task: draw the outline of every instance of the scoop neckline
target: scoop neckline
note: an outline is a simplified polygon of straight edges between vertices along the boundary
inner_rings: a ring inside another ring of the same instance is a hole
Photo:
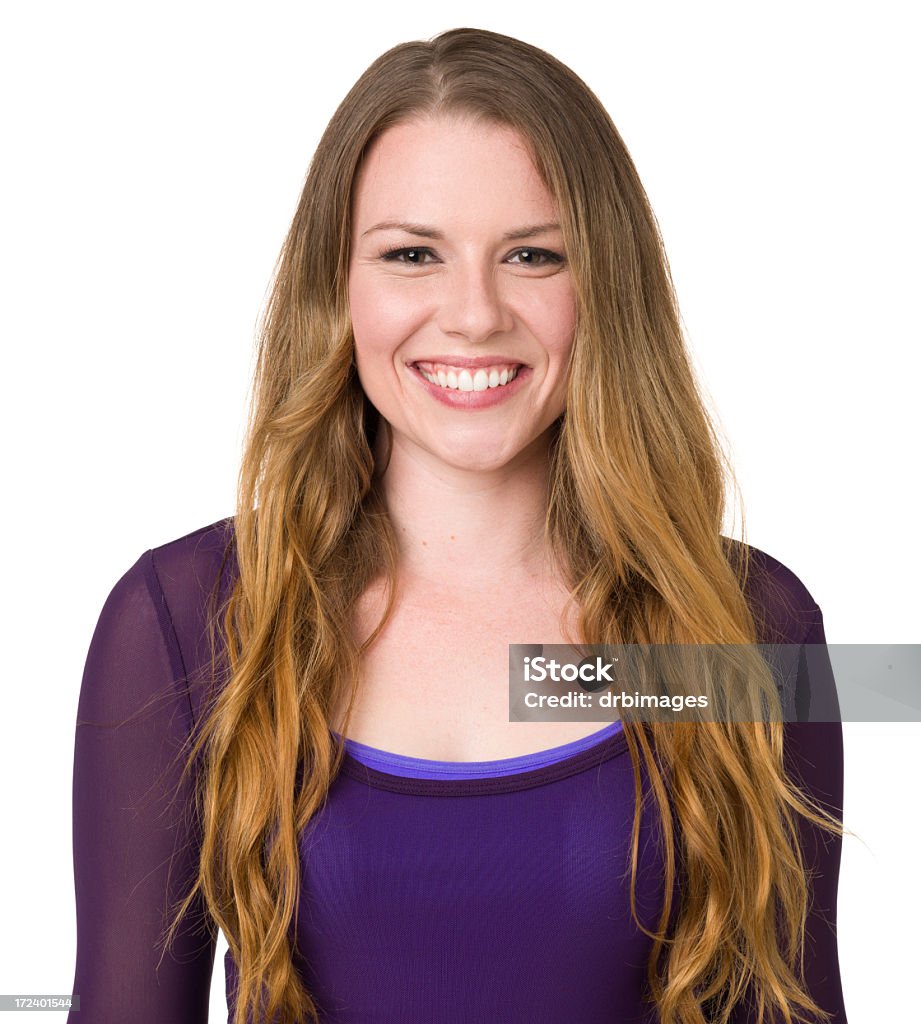
[[[376,789],[415,795],[444,796],[474,796],[523,790],[552,783],[589,769],[626,751],[628,745],[622,729],[590,746],[554,763],[512,774],[476,779],[431,779],[410,777],[383,771],[365,764],[344,747],[340,770],[345,775]]]

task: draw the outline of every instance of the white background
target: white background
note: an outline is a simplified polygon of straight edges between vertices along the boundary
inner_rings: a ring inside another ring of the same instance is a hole
[[[8,6],[2,30],[2,298],[6,675],[0,774],[7,829],[0,886],[0,993],[65,993],[71,990],[76,942],[70,832],[73,734],[83,661],[105,595],[141,552],[232,513],[255,326],[311,153],[335,106],[368,63],[391,44],[463,25],[497,29],[548,49],[578,72],[608,107],[635,160],[664,233],[692,353],[738,469],[749,540],[793,568],[823,609],[829,643],[918,643],[917,583],[918,181],[916,54],[908,4],[776,3],[769,5],[631,3],[527,5],[492,1],[461,4],[42,4]],[[846,729],[846,823],[860,838],[846,838],[839,902],[840,953],[850,1024],[915,1020],[920,901],[916,875],[919,725],[848,725]],[[212,1020],[226,1020],[221,939],[213,984]]]

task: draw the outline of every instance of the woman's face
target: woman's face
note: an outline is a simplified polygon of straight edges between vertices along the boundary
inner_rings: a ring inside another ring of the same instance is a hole
[[[520,135],[508,128],[445,117],[404,122],[385,131],[371,147],[357,179],[353,197],[349,295],[358,377],[370,401],[392,427],[394,450],[466,469],[492,471],[538,450],[532,447],[565,409],[566,370],[576,323],[576,299],[564,249],[557,205],[535,169]]]

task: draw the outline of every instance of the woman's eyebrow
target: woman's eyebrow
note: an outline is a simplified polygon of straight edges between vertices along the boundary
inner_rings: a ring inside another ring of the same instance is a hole
[[[555,231],[559,231],[561,228],[559,223],[545,223],[524,227],[504,234],[503,238],[506,240],[520,240],[534,236]]]
[[[401,230],[416,236],[438,240],[444,240],[444,233],[431,226],[415,223],[396,221],[385,221],[372,226],[362,233],[362,237],[379,230]],[[502,236],[504,240],[520,240],[553,231],[560,230],[560,225],[556,223],[545,223],[526,226],[507,232]]]

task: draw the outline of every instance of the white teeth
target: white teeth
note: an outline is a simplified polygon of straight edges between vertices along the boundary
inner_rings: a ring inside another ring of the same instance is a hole
[[[493,369],[488,372],[483,369],[478,369],[472,376],[469,370],[463,369],[458,373],[453,370],[444,371],[440,370],[433,374],[419,368],[420,372],[429,382],[437,386],[454,390],[480,392],[491,388],[500,387],[508,383],[516,377],[518,372],[517,368],[511,372],[506,369],[499,371]]]

